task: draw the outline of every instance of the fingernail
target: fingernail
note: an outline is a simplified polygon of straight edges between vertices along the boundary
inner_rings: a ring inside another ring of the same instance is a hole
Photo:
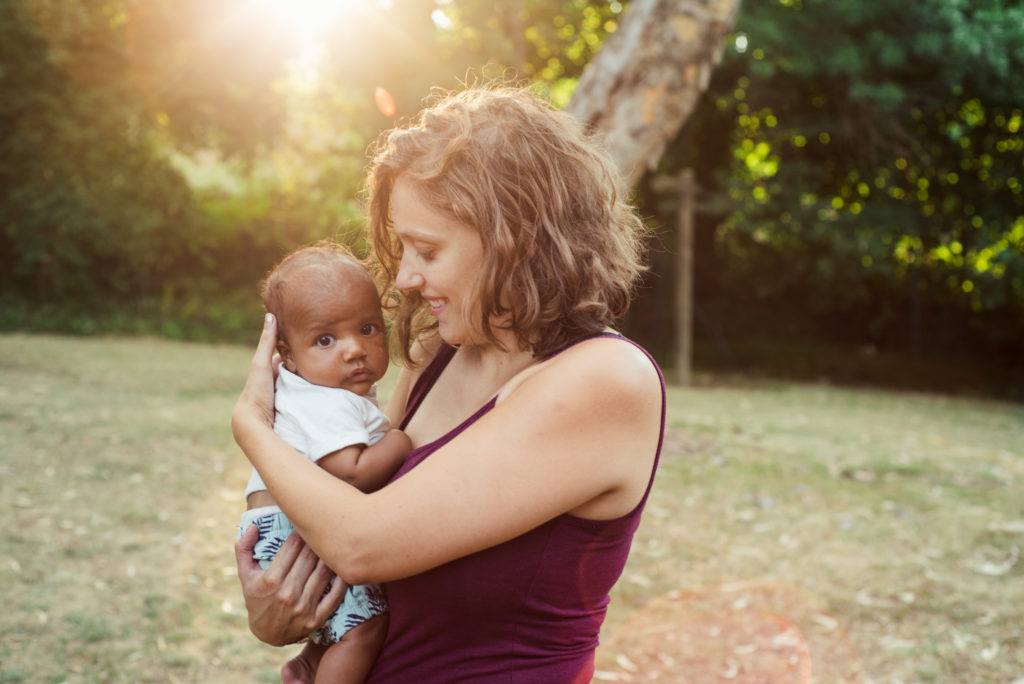
[[[265,316],[265,327],[269,327],[273,322],[274,318],[273,314],[269,313],[268,312]]]

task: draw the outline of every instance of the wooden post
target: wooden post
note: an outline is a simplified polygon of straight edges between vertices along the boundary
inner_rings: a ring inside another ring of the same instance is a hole
[[[678,196],[677,225],[677,253],[675,307],[676,334],[675,355],[675,382],[681,386],[690,386],[692,379],[693,272],[693,242],[696,186],[694,170],[687,168],[675,177],[664,177],[656,179],[654,185],[655,190],[661,192],[675,192]]]

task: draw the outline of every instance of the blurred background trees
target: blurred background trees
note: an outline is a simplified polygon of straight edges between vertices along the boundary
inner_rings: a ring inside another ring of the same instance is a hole
[[[735,28],[733,49],[715,73],[710,91],[663,164],[667,169],[682,164],[694,167],[706,192],[699,241],[697,296],[708,322],[727,340],[750,336],[825,340],[862,346],[864,350],[902,349],[912,356],[986,357],[1008,367],[1020,366],[1022,293],[1024,282],[1024,138],[1021,131],[1024,84],[1024,8],[1019,2],[926,0],[908,5],[880,2],[837,3],[814,0],[745,2]]]
[[[498,77],[527,79],[565,107],[583,70],[630,6],[618,1],[350,0],[343,2],[250,0],[6,0],[0,4],[0,208],[0,328],[72,332],[142,332],[189,338],[250,341],[259,310],[255,284],[287,249],[332,234],[363,250],[359,187],[369,144],[385,129],[419,109],[433,88]],[[748,0],[741,8],[723,58],[697,108],[652,172],[638,182],[635,198],[657,234],[652,246],[652,273],[625,327],[663,357],[671,347],[675,198],[655,194],[652,176],[693,168],[701,188],[696,237],[697,367],[754,370],[782,363],[789,374],[897,382],[925,358],[933,376],[943,367],[978,368],[987,389],[1024,396],[1019,359],[1024,325],[1024,67],[1024,6],[1010,0],[920,0],[909,5],[880,1]],[[878,366],[873,377],[855,377],[864,360],[893,353],[903,360]],[[843,350],[829,365],[825,349]]]

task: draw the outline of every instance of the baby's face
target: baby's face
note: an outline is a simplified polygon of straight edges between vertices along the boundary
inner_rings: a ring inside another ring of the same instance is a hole
[[[389,361],[384,322],[376,289],[367,278],[337,278],[328,284],[321,278],[304,278],[300,276],[290,279],[285,297],[287,348],[283,352],[285,367],[313,384],[349,390],[364,396],[386,372]]]

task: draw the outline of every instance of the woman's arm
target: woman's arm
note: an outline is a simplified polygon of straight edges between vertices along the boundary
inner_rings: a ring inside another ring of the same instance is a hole
[[[645,356],[628,343],[608,338],[582,343],[547,362],[500,401],[495,408],[400,479],[355,505],[362,523],[344,535],[308,517],[304,535],[325,561],[352,582],[393,579],[411,575],[513,538],[565,512],[596,519],[612,519],[630,512],[641,499],[648,483],[660,434],[661,390],[656,370]]]
[[[364,495],[311,464],[277,438],[259,410],[268,402],[244,390],[233,423],[238,443],[270,485],[270,491],[314,551],[347,582],[360,583],[405,577],[513,538],[565,512],[607,520],[629,512],[643,496],[653,465],[661,417],[661,389],[655,368],[641,352],[626,342],[604,338],[581,343],[543,364],[486,415],[406,475],[372,495]],[[271,342],[262,339],[252,369],[258,374],[268,367]],[[256,379],[253,388],[270,383]],[[272,324],[263,336],[273,335]]]

